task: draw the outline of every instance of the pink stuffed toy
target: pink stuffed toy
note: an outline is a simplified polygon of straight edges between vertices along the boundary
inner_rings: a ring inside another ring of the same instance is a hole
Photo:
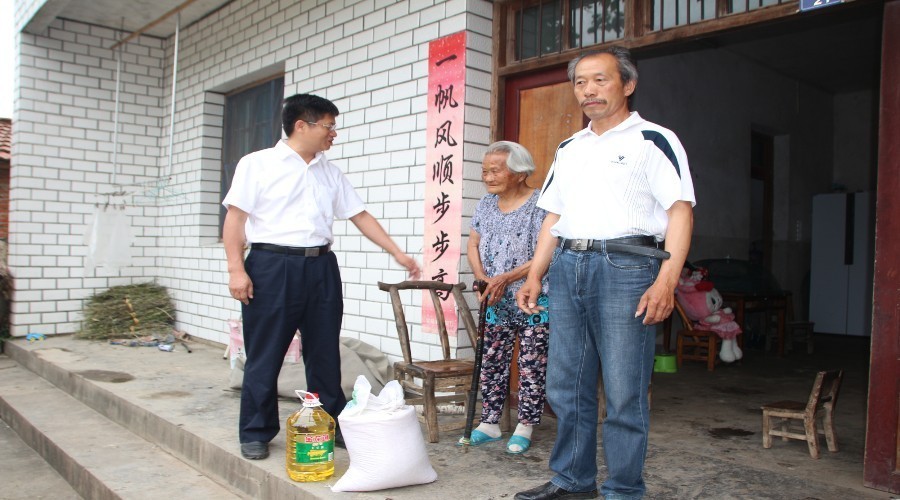
[[[735,317],[730,308],[722,308],[723,300],[721,294],[714,288],[713,283],[707,280],[707,270],[700,268],[692,270],[685,267],[682,271],[676,291],[676,297],[689,319],[696,322],[700,329],[714,331],[722,340],[719,356],[722,361],[729,363],[742,358],[742,353],[734,338],[742,332],[740,326],[734,321]]]

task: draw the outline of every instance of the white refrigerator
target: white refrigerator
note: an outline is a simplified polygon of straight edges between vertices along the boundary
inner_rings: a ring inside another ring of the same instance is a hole
[[[821,194],[813,197],[809,320],[815,322],[815,332],[820,333],[871,336],[871,326],[874,255],[874,221],[872,217],[872,195],[867,192]]]

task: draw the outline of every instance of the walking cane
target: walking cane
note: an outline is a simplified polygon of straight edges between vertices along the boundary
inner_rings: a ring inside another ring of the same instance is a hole
[[[471,435],[473,428],[475,413],[475,406],[477,398],[477,394],[480,389],[480,376],[484,346],[484,338],[485,316],[487,304],[487,297],[483,296],[479,306],[479,313],[475,351],[475,356],[474,365],[470,390],[468,394],[467,411],[464,433],[461,443],[463,446],[463,451],[467,454],[471,439]],[[487,286],[486,282],[478,280],[473,283],[473,288],[476,292],[483,293]]]

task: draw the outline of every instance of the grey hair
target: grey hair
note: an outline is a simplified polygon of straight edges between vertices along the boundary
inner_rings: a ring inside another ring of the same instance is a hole
[[[509,141],[498,141],[488,146],[483,157],[486,157],[491,154],[504,153],[508,155],[506,161],[507,168],[514,173],[524,173],[529,175],[535,171],[535,165],[532,157],[528,150],[523,146],[515,142]]]
[[[629,50],[624,47],[615,45],[606,48],[588,51],[581,54],[569,62],[567,70],[567,74],[570,81],[574,84],[575,76],[575,69],[578,63],[585,58],[602,54],[609,54],[616,58],[618,69],[623,85],[633,81],[637,84],[638,78],[638,72],[634,61]]]

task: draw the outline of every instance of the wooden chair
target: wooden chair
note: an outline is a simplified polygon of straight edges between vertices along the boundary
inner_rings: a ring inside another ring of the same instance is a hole
[[[684,328],[678,331],[676,337],[676,357],[677,365],[680,369],[684,360],[706,361],[708,371],[714,371],[717,359],[719,335],[712,331],[698,329],[688,317],[680,303],[676,299],[675,308],[681,319]]]
[[[790,292],[787,299],[787,331],[785,345],[785,350],[789,353],[793,348],[794,342],[805,342],[807,354],[813,354],[814,348],[814,333],[815,323],[810,321],[795,320],[793,312],[793,304]]]
[[[465,405],[474,369],[474,361],[470,359],[451,359],[448,332],[438,292],[451,292],[453,296],[472,346],[476,344],[477,326],[462,293],[465,288],[465,283],[449,284],[437,281],[405,281],[397,284],[378,283],[379,289],[390,293],[403,359],[394,363],[394,376],[404,389],[408,404],[422,404],[424,411],[423,419],[426,425],[429,443],[439,442],[439,432],[464,428],[464,422],[451,422],[439,426],[437,405],[455,403]],[[399,293],[402,290],[428,290],[434,305],[438,333],[444,359],[432,361],[412,360],[409,331]]]
[[[843,373],[841,369],[833,371],[819,371],[807,402],[789,401],[782,401],[762,406],[763,414],[763,447],[769,449],[772,445],[772,436],[780,436],[784,442],[790,439],[806,440],[810,454],[814,460],[819,458],[819,445],[817,421],[821,417],[823,421],[823,430],[829,451],[838,452],[837,440],[834,428],[834,411]],[[802,429],[797,425],[795,421],[802,421]]]
[[[793,348],[794,342],[804,342],[806,345],[806,350],[807,354],[813,354],[814,348],[814,333],[815,323],[808,321],[793,321],[787,324],[787,338],[786,349],[789,353]]]

